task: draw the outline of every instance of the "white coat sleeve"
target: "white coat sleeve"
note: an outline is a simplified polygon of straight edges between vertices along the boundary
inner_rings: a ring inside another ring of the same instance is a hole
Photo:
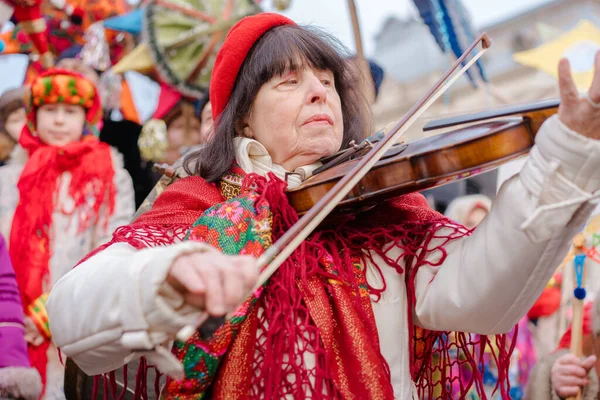
[[[475,230],[472,235],[451,241],[446,246],[447,256],[443,263],[436,267],[426,265],[420,268],[416,276],[415,289],[416,293],[415,322],[422,327],[435,330],[463,331],[486,334],[507,332],[524,316],[539,296],[571,245],[573,236],[582,228],[594,208],[600,184],[600,141],[590,139],[571,131],[555,115],[543,125],[536,138],[536,142],[522,170],[503,184],[489,214]],[[427,259],[433,263],[439,260],[440,252],[432,252]],[[428,248],[438,246],[443,239],[434,239]]]
[[[183,378],[183,367],[170,352],[170,343],[182,327],[189,325],[198,326],[207,315],[184,303],[183,298],[165,282],[170,267],[177,256],[209,248],[206,244],[187,241],[172,245],[138,250],[126,243],[116,243],[88,259],[61,278],[52,289],[47,305],[51,331],[55,342],[67,356],[72,358],[85,373],[92,375],[111,371],[138,357],[145,356],[163,372],[177,378]]]

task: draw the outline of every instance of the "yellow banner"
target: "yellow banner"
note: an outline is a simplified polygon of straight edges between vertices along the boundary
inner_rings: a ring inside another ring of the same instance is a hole
[[[128,54],[123,57],[120,61],[110,69],[116,74],[121,74],[130,71],[134,71],[142,73],[147,73],[151,71],[153,66],[153,61],[152,59],[146,43],[141,43]]]
[[[593,24],[589,21],[583,19],[575,28],[552,40],[534,49],[513,54],[513,59],[517,62],[543,71],[557,79],[558,77],[558,63],[561,58],[567,58],[570,62],[573,77],[578,88],[581,91],[587,90],[591,84],[594,70],[594,59],[596,52],[600,50],[600,30]]]

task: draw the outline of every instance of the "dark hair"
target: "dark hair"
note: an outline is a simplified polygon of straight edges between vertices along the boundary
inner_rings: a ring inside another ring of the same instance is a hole
[[[59,55],[55,61],[55,64],[57,64],[64,59],[68,59],[72,58],[74,59],[79,57],[83,49],[83,45],[74,45],[62,51]]]
[[[214,139],[205,147],[188,155],[183,163],[187,173],[201,176],[209,182],[217,181],[230,169],[235,159],[233,140],[243,128],[241,124],[246,120],[259,89],[272,78],[283,74],[287,71],[301,69],[305,64],[317,69],[333,71],[336,89],[340,97],[344,124],[342,149],[352,140],[359,141],[368,135],[369,129],[365,115],[367,104],[365,99],[358,91],[356,71],[344,57],[346,51],[340,43],[329,35],[315,29],[291,25],[283,25],[267,31],[253,46],[241,67],[227,105],[216,121]]]
[[[0,97],[0,132],[5,132],[5,124],[9,116],[14,112],[20,109],[25,109],[25,96],[26,90],[24,85],[20,87],[16,88],[5,91]]]
[[[200,116],[197,111],[196,103],[188,101],[189,100],[182,99],[173,106],[162,118],[168,128],[176,119],[185,114],[190,115],[189,111],[191,111],[191,115],[199,121],[200,121]]]

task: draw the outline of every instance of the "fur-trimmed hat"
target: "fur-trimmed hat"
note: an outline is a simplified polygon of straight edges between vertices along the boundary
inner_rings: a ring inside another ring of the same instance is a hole
[[[51,68],[36,78],[31,84],[30,89],[26,96],[26,103],[28,114],[28,121],[24,129],[28,129],[32,134],[36,129],[36,112],[38,108],[44,105],[62,103],[82,106],[86,111],[86,126],[84,134],[92,133],[98,137],[98,133],[96,127],[102,116],[102,107],[99,95],[96,86],[80,74],[67,70]]]

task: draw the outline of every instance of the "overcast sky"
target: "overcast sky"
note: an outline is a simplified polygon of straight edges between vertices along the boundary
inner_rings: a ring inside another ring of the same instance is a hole
[[[346,0],[291,0],[291,6],[284,14],[301,24],[312,24],[325,28],[351,49],[355,49],[351,23]],[[374,50],[374,39],[385,19],[392,14],[400,17],[419,16],[412,0],[355,0],[359,16],[360,26],[363,38],[363,46],[368,57]],[[475,27],[479,28],[507,18],[550,1],[551,0],[461,0],[471,14]],[[272,0],[261,0],[266,9],[272,10]]]

